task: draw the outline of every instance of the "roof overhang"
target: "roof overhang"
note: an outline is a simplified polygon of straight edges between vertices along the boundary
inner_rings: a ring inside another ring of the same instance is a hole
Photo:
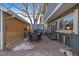
[[[56,8],[48,17],[45,21],[44,23],[46,23],[57,18],[57,17],[61,15],[73,7],[79,3],[60,3]],[[50,20],[49,21],[49,19],[50,19]]]
[[[12,11],[8,11],[9,14],[14,15],[15,15],[15,17],[24,22],[28,25],[30,25],[30,23],[29,23],[25,20],[13,12]]]
[[[1,7],[0,5],[0,9],[3,11],[8,13],[12,15],[15,15],[15,17],[24,22],[28,25],[32,25],[25,20],[16,14],[12,11],[4,7]]]

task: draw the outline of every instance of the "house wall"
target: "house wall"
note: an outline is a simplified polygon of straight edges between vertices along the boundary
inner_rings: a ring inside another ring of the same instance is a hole
[[[16,18],[8,18],[10,19],[6,19],[6,34],[5,32],[6,36],[6,41],[5,39],[6,43],[5,41],[6,45],[6,47],[9,47],[14,44],[18,42],[18,41],[23,39],[24,35],[24,30],[27,26],[27,24],[20,20]]]
[[[64,38],[64,37],[65,35],[65,42],[66,45],[72,47],[70,48],[75,48],[79,53],[79,45],[78,47],[79,43],[79,34],[75,34],[63,35],[62,33],[60,34],[58,34]],[[76,9],[79,9],[79,5],[78,5],[74,7],[69,10],[66,10],[68,11],[58,17],[57,19],[59,19],[71,13]],[[58,39],[59,41],[63,42],[64,40],[63,38],[63,41],[61,39],[61,37],[60,39],[58,35]],[[54,21],[50,22],[51,23]],[[49,18],[49,20],[50,20],[50,19]],[[56,19],[55,18],[55,20],[56,20]],[[79,27],[79,26],[78,25],[78,27]]]
[[[65,43],[66,45],[72,47],[70,48],[75,48],[79,53],[79,46],[78,48],[79,42],[79,33],[77,34],[73,34],[65,35]],[[72,12],[76,9],[79,9],[79,5],[78,5],[74,7],[70,10],[66,12],[68,13],[63,14],[64,16]],[[61,17],[63,17],[62,15]],[[78,22],[78,24],[79,24],[79,23]],[[79,31],[79,30],[78,29],[78,31]],[[64,35],[63,34],[63,36],[64,36]],[[60,40],[61,40],[61,39],[60,38]]]
[[[76,48],[76,49],[79,53],[79,34],[77,35],[70,35],[70,47],[75,48]]]

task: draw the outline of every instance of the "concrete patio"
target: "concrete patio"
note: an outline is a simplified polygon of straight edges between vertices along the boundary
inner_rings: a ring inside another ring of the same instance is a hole
[[[58,42],[52,40],[45,36],[42,36],[42,40],[38,42],[32,44],[35,45],[33,49],[24,51],[25,50],[17,51],[0,51],[0,56],[64,56],[64,54],[58,50],[60,49],[69,48],[67,47],[66,46],[61,44]],[[18,43],[21,44],[23,42]],[[17,45],[16,43],[15,45]]]

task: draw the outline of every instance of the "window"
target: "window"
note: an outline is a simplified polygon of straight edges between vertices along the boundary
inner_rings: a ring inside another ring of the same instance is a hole
[[[63,28],[63,21],[61,20],[59,24],[59,29],[62,30]]]
[[[67,30],[73,30],[73,15],[71,14],[67,16],[66,16],[64,20],[64,26],[66,27],[63,27]]]
[[[51,31],[52,33],[56,33],[57,27],[57,22],[53,24],[52,23]]]
[[[70,14],[62,18],[59,24],[59,29],[62,30],[73,30],[73,14]]]

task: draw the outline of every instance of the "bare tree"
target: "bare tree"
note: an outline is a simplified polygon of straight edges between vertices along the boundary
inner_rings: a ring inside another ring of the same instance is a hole
[[[36,21],[38,21],[41,10],[42,5],[40,3],[40,5],[33,3],[32,4],[32,10],[31,10],[33,14],[32,13],[33,17],[34,24],[38,22]],[[23,4],[25,8],[25,12],[30,20],[31,22],[32,25],[32,18],[29,13],[28,4],[29,3],[23,3]],[[39,7],[39,8],[38,9],[38,7]]]
[[[36,17],[37,21],[38,21],[41,11],[42,3],[39,7],[37,15],[37,19]]]
[[[25,12],[27,15],[32,25],[32,20],[28,12],[28,3],[25,4],[24,2],[23,4],[25,8]]]
[[[35,4],[37,5],[33,4],[33,8],[34,8],[33,14],[34,18],[32,19],[34,19],[34,23],[38,21],[41,10],[42,5],[40,4],[41,5]],[[39,8],[38,9],[38,7],[39,7]],[[35,10],[35,8],[36,8],[36,9]],[[38,11],[38,12],[37,13],[37,11]]]
[[[33,20],[35,20],[35,3],[32,4],[33,10]],[[35,21],[34,22],[35,24]]]

